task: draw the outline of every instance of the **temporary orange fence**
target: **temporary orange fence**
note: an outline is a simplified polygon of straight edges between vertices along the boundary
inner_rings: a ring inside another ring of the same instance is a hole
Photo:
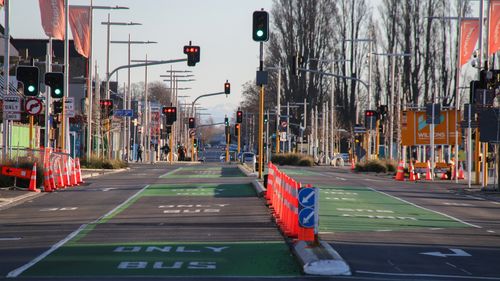
[[[315,239],[314,228],[304,228],[299,225],[298,214],[299,205],[298,198],[298,194],[301,184],[281,171],[273,164],[269,161],[268,166],[267,190],[265,197],[273,216],[281,231],[287,236],[291,238],[297,238],[304,241],[314,241]]]

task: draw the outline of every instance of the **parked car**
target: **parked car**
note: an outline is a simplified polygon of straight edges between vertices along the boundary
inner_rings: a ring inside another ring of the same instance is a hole
[[[256,168],[256,162],[257,164],[256,156],[254,153],[250,152],[245,152],[242,154],[241,161],[242,163],[247,165],[253,169],[255,172]]]

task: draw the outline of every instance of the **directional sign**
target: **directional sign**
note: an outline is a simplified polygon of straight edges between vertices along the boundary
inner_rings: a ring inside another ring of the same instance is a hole
[[[433,256],[440,257],[470,257],[471,255],[463,250],[462,249],[450,248],[449,250],[454,253],[431,252],[420,253],[420,254]]]
[[[113,116],[120,117],[133,117],[133,110],[123,109],[116,109],[118,110],[114,110]]]
[[[17,96],[4,96],[3,101],[4,101],[3,106],[3,111],[6,112],[13,112],[18,113],[16,112],[21,112],[21,98]]]
[[[315,203],[316,197],[315,189],[313,188],[303,188],[299,190],[298,196],[298,200],[300,205],[305,208],[309,208],[313,207]]]
[[[300,225],[305,228],[313,228],[315,225],[315,212],[313,208],[305,208],[300,211],[298,216],[299,222]]]
[[[33,115],[39,115],[43,108],[42,103],[42,102],[40,99],[32,97],[28,98],[27,97],[25,104],[25,109],[28,114]]]
[[[1,172],[3,175],[21,178],[28,179],[30,179],[32,171],[28,169],[17,168],[13,167],[6,166],[2,166]]]
[[[354,133],[366,133],[366,128],[361,126],[354,126]]]

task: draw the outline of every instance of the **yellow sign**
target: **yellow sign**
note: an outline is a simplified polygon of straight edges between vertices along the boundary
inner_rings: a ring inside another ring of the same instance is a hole
[[[421,145],[430,145],[430,124],[426,123],[426,111],[402,111],[401,116],[401,123],[402,145],[406,146]],[[434,143],[437,145],[455,145],[455,140],[456,128],[457,124],[455,116],[455,110],[448,110],[446,111],[442,111],[439,119],[440,123],[434,125]],[[460,146],[462,139],[460,129],[458,132],[458,143]],[[458,116],[460,117],[460,111],[458,111]]]

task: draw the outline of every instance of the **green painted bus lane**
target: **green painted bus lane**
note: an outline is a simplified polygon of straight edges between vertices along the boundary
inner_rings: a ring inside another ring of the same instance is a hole
[[[300,275],[299,269],[287,246],[282,242],[244,242],[238,243],[222,242],[174,243],[159,242],[155,243],[72,244],[61,248],[23,273],[22,277],[35,277],[39,276],[62,277],[117,276],[295,276]]]
[[[225,276],[246,277],[252,276],[295,277],[301,275],[301,269],[269,217],[267,209],[260,202],[250,184],[199,184],[159,184],[148,186],[100,219],[84,227],[71,238],[22,272],[19,277],[132,277],[136,276],[161,277],[183,277]]]
[[[177,178],[189,179],[202,178],[212,179],[232,177],[246,177],[237,167],[210,167],[198,165],[196,166],[182,167],[175,170],[160,177],[163,178],[168,178],[172,179]]]
[[[418,206],[366,187],[338,187],[320,186],[320,212],[319,210],[320,221],[319,225],[320,231],[329,232],[383,231],[402,230],[420,228],[460,228],[469,227],[469,225],[439,213]]]

